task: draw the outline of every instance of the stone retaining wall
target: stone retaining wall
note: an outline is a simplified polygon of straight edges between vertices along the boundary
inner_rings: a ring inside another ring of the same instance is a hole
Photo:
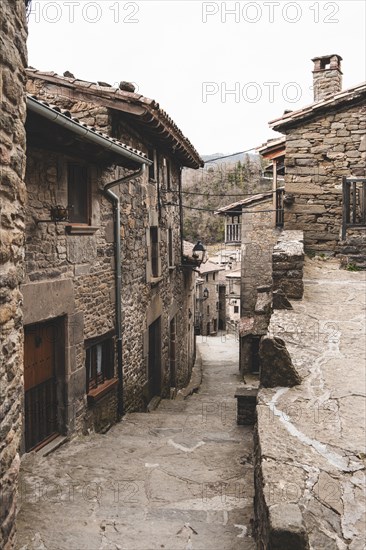
[[[24,183],[25,155],[25,133],[24,129],[25,111],[25,77],[24,68],[27,63],[25,5],[24,1],[2,0],[0,4],[1,46],[1,74],[2,78],[0,136],[0,310],[0,507],[0,547],[5,550],[15,547],[15,531],[16,499],[19,465],[19,446],[21,431],[23,341],[22,328],[21,295],[18,288],[23,277],[25,188]]]
[[[285,230],[280,236],[277,244],[274,248],[272,258],[273,280],[273,290],[282,289],[289,299],[302,299],[304,289],[303,282],[304,251],[303,240],[303,231],[289,231]]]

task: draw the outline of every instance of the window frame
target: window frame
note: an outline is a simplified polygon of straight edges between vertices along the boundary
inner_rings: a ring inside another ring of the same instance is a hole
[[[151,165],[149,165],[148,170],[148,178],[149,182],[151,182],[156,183],[158,179],[157,176],[158,167],[157,166],[157,152],[155,148],[149,146],[147,154],[149,160],[153,161]]]
[[[86,388],[87,395],[95,396],[101,391],[102,391],[113,382],[117,380],[115,374],[115,349],[114,332],[98,337],[94,338],[85,341],[85,351],[86,349],[85,360]],[[98,375],[98,369],[97,360],[98,350],[101,350],[101,370]],[[95,371],[93,376],[90,376],[91,360],[95,364],[91,366]]]
[[[175,265],[174,260],[175,262],[174,253],[174,232],[172,227],[169,227],[167,231],[167,238],[168,258],[168,266],[171,270],[175,268]]]
[[[160,253],[159,246],[159,226],[150,226],[150,258],[151,278],[158,278],[160,274],[159,265],[159,257]]]
[[[77,226],[91,226],[91,194],[90,171],[87,165],[82,163],[71,161],[67,163],[67,190],[68,216],[70,224]],[[80,194],[78,199],[83,205],[85,212],[82,217],[73,213],[71,201],[77,193],[77,190]],[[79,179],[80,175],[83,180],[81,189],[77,189],[78,184],[75,180]],[[78,174],[73,173],[79,171],[81,172]]]

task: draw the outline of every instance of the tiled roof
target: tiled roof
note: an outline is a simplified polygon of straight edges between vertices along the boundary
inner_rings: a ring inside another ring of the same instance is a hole
[[[264,143],[260,146],[256,148],[256,151],[262,155],[274,149],[285,147],[286,142],[286,138],[285,136],[281,136],[280,138],[269,139],[268,141]]]
[[[95,128],[87,125],[71,115],[71,114],[68,110],[62,109],[55,105],[52,105],[45,101],[41,100],[34,95],[27,94],[27,105],[28,109],[32,110],[32,104],[40,106],[49,111],[53,111],[55,115],[55,121],[58,116],[66,118],[74,123],[75,126],[83,130],[83,135],[93,134],[102,138],[107,142],[117,147],[126,152],[137,156],[144,160],[148,160],[146,154],[121,142],[118,140],[113,138],[106,134],[101,132]]]
[[[271,128],[277,131],[281,131],[290,125],[295,124],[309,118],[320,115],[323,111],[358,101],[364,96],[366,95],[366,82],[358,85],[338,93],[330,95],[321,101],[313,103],[299,110],[290,112],[285,114],[281,117],[270,122],[269,124]]]
[[[237,209],[240,207],[244,207],[263,200],[268,200],[272,195],[272,191],[264,193],[253,195],[245,199],[238,201],[227,206],[221,208],[216,211],[215,210],[215,214],[219,214],[219,215],[228,213],[232,210]]]
[[[165,111],[159,107],[159,103],[152,99],[147,98],[140,94],[123,90],[101,83],[95,83],[67,76],[61,76],[54,72],[45,72],[37,70],[33,68],[27,68],[27,75],[29,79],[38,79],[55,84],[59,86],[59,92],[62,96],[60,87],[82,93],[101,102],[110,108],[122,111],[137,120],[142,124],[148,126],[151,132],[158,138],[164,141],[168,141],[173,152],[184,161],[185,166],[193,168],[198,168],[204,165],[204,161],[200,157],[195,148]]]

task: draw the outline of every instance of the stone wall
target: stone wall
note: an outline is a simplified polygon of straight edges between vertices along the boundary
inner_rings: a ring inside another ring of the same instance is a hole
[[[273,290],[282,289],[288,299],[302,299],[304,287],[303,282],[304,252],[303,243],[303,231],[284,231],[280,236],[277,244],[275,245],[272,257],[273,281]]]
[[[24,123],[26,110],[24,93],[25,81],[24,68],[27,64],[26,41],[27,36],[24,1],[4,0],[0,4],[1,48],[1,110],[0,133],[0,299],[0,503],[0,547],[7,550],[15,546],[15,529],[16,499],[19,464],[19,445],[21,433],[22,383],[22,369],[23,347],[21,301],[19,286],[23,276],[25,186],[23,181],[25,165],[25,138]]]
[[[341,242],[342,205],[342,177],[365,177],[366,173],[365,165],[366,155],[365,139],[366,119],[366,106],[360,103],[350,106],[340,107],[287,130],[286,137],[286,165],[285,186],[288,199],[285,209],[285,229],[296,229],[304,231],[305,250],[340,254],[348,242]],[[353,234],[359,234],[362,241],[365,232],[352,231]]]
[[[241,296],[240,343],[240,369],[242,373],[250,372],[252,368],[252,348],[253,336],[257,337],[266,333],[270,315],[270,291],[272,284],[272,251],[277,240],[278,232],[275,227],[272,198],[269,198],[251,206],[245,206],[242,217],[242,263]]]
[[[201,293],[202,295],[199,302],[201,310],[201,336],[216,335],[218,330],[219,316],[219,272],[210,272],[208,273],[204,273],[200,276],[203,278],[203,282],[201,286]],[[202,299],[204,289],[208,289],[209,294],[207,299]],[[210,328],[208,332],[208,324]]]
[[[24,323],[26,327],[46,321],[63,328],[56,333],[60,336],[60,354],[64,354],[64,366],[57,375],[61,401],[66,400],[65,408],[61,407],[58,428],[61,433],[84,432],[88,429],[101,429],[112,422],[116,417],[116,410],[107,421],[102,404],[98,404],[96,416],[92,414],[86,398],[85,347],[86,340],[109,333],[114,329],[115,318],[114,297],[114,253],[111,221],[113,216],[111,203],[99,192],[106,182],[111,180],[113,173],[108,169],[89,164],[91,179],[91,201],[92,225],[98,229],[91,235],[68,235],[66,222],[55,223],[41,221],[50,219],[50,207],[56,204],[67,205],[67,162],[83,162],[85,157],[48,152],[45,156],[44,151],[29,144],[28,148],[27,169],[25,177],[28,195],[26,215],[25,279],[22,288],[24,299]],[[104,408],[109,411],[116,398],[112,393],[109,404],[107,398],[103,399]]]

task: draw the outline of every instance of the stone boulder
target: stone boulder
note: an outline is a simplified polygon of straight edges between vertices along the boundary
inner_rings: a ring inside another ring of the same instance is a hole
[[[280,288],[278,289],[273,291],[273,309],[282,310],[286,309],[287,310],[292,310],[293,308],[284,291]]]
[[[281,339],[277,337],[271,337],[265,336],[261,338],[259,351],[260,363],[260,384],[265,387],[291,387],[301,383],[301,378],[294,367],[290,356],[286,348],[285,342]]]

